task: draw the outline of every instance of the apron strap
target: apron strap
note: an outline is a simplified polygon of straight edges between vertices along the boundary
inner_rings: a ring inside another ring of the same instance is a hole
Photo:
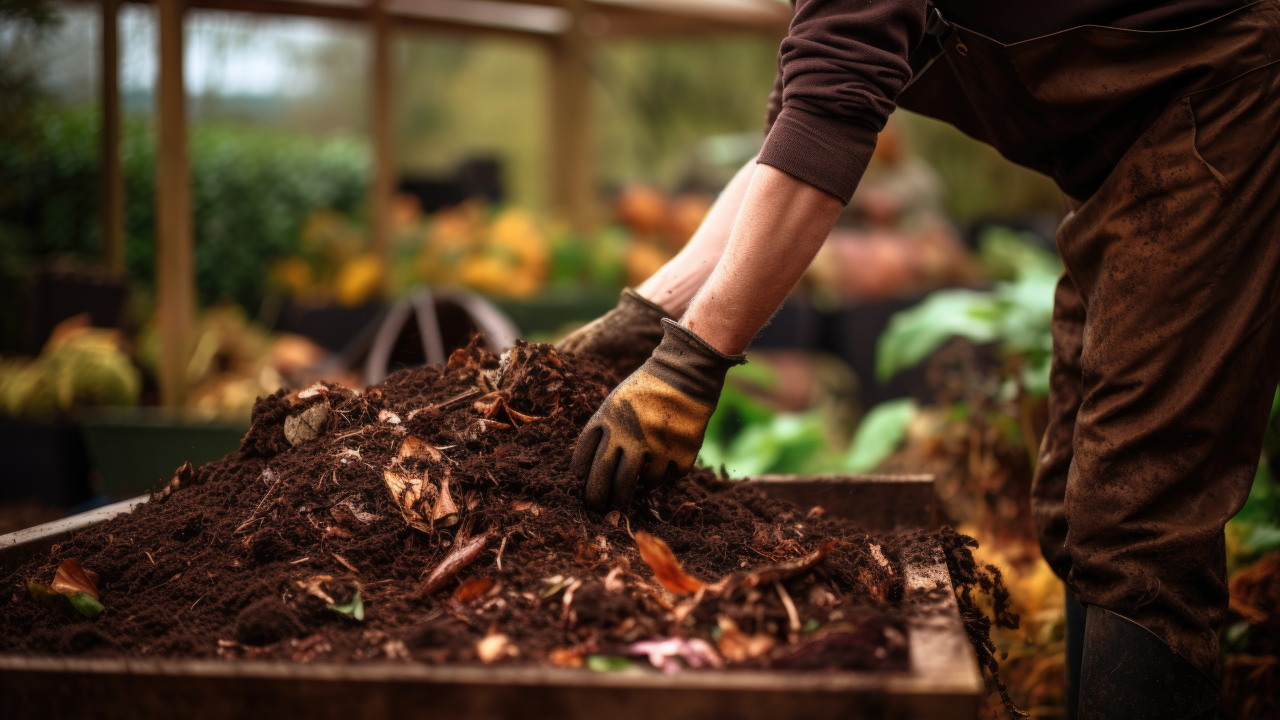
[[[945,20],[936,5],[930,0],[926,5],[926,15],[925,36],[918,47],[913,51],[908,60],[913,75],[903,90],[911,86],[921,74],[925,72],[943,53],[943,42],[953,31],[953,26]]]

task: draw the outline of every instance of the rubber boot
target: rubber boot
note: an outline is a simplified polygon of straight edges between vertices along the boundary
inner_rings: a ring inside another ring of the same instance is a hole
[[[1147,629],[1115,613],[1090,605],[1087,612],[1079,691],[1079,720],[1214,720],[1221,691],[1214,681]]]
[[[1070,588],[1065,588],[1065,608],[1066,680],[1064,688],[1066,720],[1079,720],[1079,699],[1080,677],[1083,654],[1086,622],[1086,610],[1077,600]]]

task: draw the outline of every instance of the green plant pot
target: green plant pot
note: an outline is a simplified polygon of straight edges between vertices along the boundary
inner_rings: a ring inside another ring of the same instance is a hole
[[[82,428],[92,464],[102,481],[101,491],[115,499],[125,499],[145,492],[170,479],[176,468],[189,461],[196,466],[218,459],[237,449],[248,428],[248,423],[202,420],[180,412],[157,408],[125,408],[94,408],[86,411],[82,419]]]

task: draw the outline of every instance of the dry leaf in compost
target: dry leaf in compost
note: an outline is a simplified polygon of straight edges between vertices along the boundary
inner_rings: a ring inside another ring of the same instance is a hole
[[[461,604],[482,596],[489,592],[494,586],[496,582],[493,578],[489,577],[475,578],[473,577],[461,583],[453,595],[453,599]]]
[[[647,655],[651,664],[669,674],[677,673],[683,669],[676,659],[681,657],[690,667],[697,668],[705,666],[716,668],[723,668],[723,661],[712,646],[700,638],[684,638],[674,637],[669,639],[637,642],[631,645],[628,650],[632,655]]]
[[[382,646],[382,650],[388,659],[393,660],[399,660],[408,661],[413,659],[407,647],[403,641],[398,639],[393,639],[385,642]]]
[[[304,390],[298,392],[296,397],[300,400],[305,400],[310,398],[328,394],[328,389],[320,382],[316,382],[311,386]]]
[[[507,635],[500,633],[493,632],[477,643],[476,648],[477,655],[482,662],[489,664],[508,657],[516,657],[519,653],[518,647],[511,643]]]
[[[77,559],[67,559],[60,564],[51,586],[35,582],[28,583],[28,591],[34,601],[41,605],[65,610],[68,606],[73,610],[83,616],[93,618],[102,613],[103,607],[99,601],[97,585],[98,575],[94,572],[83,568]]]
[[[431,516],[432,527],[449,527],[457,523],[460,517],[458,509],[452,498],[450,487],[451,477],[450,469],[446,467],[440,481],[440,489]]]
[[[777,640],[768,634],[760,633],[749,635],[741,631],[737,625],[732,619],[725,616],[721,616],[717,619],[720,630],[720,637],[718,642],[719,650],[724,659],[732,663],[739,663],[765,655],[775,646]]]
[[[323,583],[334,581],[333,577],[329,575],[315,575],[305,581],[294,581],[297,586],[308,594],[318,598],[331,605],[335,603],[334,599],[324,591],[322,587]]]
[[[555,648],[549,654],[548,659],[555,665],[562,667],[581,668],[584,664],[584,659],[581,653],[572,648]]]
[[[652,569],[658,582],[669,591],[676,594],[686,594],[695,592],[705,586],[702,582],[686,574],[668,545],[662,540],[643,531],[636,531],[635,538],[641,557]]]
[[[881,546],[876,544],[869,544],[870,553],[874,559],[892,575],[894,574],[892,566],[882,553]]]
[[[361,525],[366,525],[378,519],[377,515],[360,510],[351,500],[345,500],[330,508],[330,514],[336,522],[347,527],[357,527]]]
[[[384,472],[384,481],[393,501],[399,509],[405,522],[414,528],[424,532],[431,532],[432,528],[418,508],[422,504],[424,493],[435,490],[422,477],[409,473],[401,473],[387,468]]]
[[[285,438],[294,446],[318,436],[322,430],[328,417],[328,407],[320,403],[310,406],[299,414],[286,417],[284,425]]]
[[[407,460],[420,460],[426,462],[441,462],[442,456],[438,449],[417,437],[410,435],[403,440],[396,456],[401,463]]]
[[[68,596],[81,592],[91,595],[95,600],[99,599],[97,584],[98,574],[82,567],[78,559],[71,558],[62,561],[57,570],[51,588],[55,591]]]

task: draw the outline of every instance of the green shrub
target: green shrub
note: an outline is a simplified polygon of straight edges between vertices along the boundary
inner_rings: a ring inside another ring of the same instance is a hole
[[[351,214],[362,206],[367,186],[367,151],[363,143],[345,139],[323,140],[276,131],[230,126],[204,126],[193,129],[190,141],[197,291],[202,304],[229,298],[254,311],[263,299],[266,272],[274,259],[296,252],[301,224],[314,209],[328,207]],[[37,110],[35,139],[0,138],[0,234],[27,259],[53,254],[66,254],[94,260],[99,254],[98,202],[99,114],[88,111]],[[154,282],[154,135],[148,123],[135,120],[126,123],[121,148],[126,200],[126,265],[134,280],[146,288]]]

